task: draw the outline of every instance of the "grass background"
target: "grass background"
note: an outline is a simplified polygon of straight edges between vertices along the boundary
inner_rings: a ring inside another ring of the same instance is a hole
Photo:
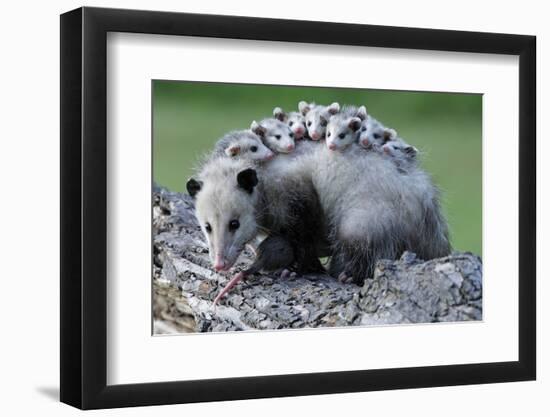
[[[368,112],[388,126],[395,128],[400,136],[420,150],[422,164],[442,190],[443,208],[449,222],[453,248],[482,254],[482,96],[469,94],[412,92],[403,91],[254,85],[164,81],[156,80],[153,84],[153,174],[156,182],[173,190],[182,192],[199,156],[207,152],[222,135],[231,130],[248,128],[252,120],[258,120],[271,115],[274,107],[279,106],[288,111],[295,110],[300,99],[324,104],[336,101],[342,104],[366,105]]]

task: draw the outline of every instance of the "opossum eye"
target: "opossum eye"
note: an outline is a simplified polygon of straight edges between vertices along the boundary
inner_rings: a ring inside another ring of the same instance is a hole
[[[328,132],[327,135],[327,137],[330,137],[331,136],[331,132]]]
[[[289,135],[289,137],[293,138],[294,137],[294,133],[292,132],[290,132]]]
[[[310,121],[308,121],[307,124],[308,127],[311,126],[312,122]]]
[[[238,229],[240,226],[240,224],[238,220],[234,219],[229,222],[229,229],[230,231],[234,231]]]
[[[206,229],[207,233],[211,233],[212,229],[212,228],[210,224],[211,223],[206,223],[205,226],[205,231]]]
[[[377,133],[374,133],[373,136],[375,139],[380,139],[381,137],[381,135]]]
[[[278,141],[279,140],[281,139],[281,135],[275,135],[275,137]]]
[[[361,131],[366,131],[366,126],[363,126],[361,129]]]
[[[290,127],[293,126],[294,122],[292,121],[290,121],[289,124]]]
[[[253,146],[250,148],[251,152],[257,152],[258,149],[257,146]]]
[[[339,133],[339,137],[340,139],[344,139],[345,135],[345,133],[341,133],[340,135]]]
[[[327,125],[327,121],[323,118],[321,118],[320,123],[321,126],[324,127]]]

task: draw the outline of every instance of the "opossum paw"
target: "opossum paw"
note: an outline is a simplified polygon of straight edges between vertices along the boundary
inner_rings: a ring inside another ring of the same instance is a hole
[[[297,277],[297,273],[295,272],[291,272],[290,274],[290,278],[295,278]]]
[[[290,274],[290,271],[287,269],[283,269],[280,274],[280,278],[282,279],[286,279]]]
[[[342,283],[349,283],[353,282],[353,278],[352,276],[348,276],[345,272],[342,272],[338,277],[338,281]]]

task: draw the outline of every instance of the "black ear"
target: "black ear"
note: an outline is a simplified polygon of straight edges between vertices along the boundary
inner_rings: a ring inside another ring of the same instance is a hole
[[[354,117],[350,119],[348,125],[351,130],[355,132],[361,127],[361,119],[358,117]]]
[[[249,168],[238,173],[237,177],[237,181],[239,186],[246,191],[251,194],[253,191],[254,187],[258,184],[258,180],[257,175],[255,169]]]
[[[407,146],[409,147],[404,148],[404,152],[410,157],[413,158],[417,156],[418,151],[415,147],[411,146]]]
[[[255,121],[254,120],[251,124],[250,128],[253,133],[260,137],[264,137],[266,132],[266,129],[258,123]]]
[[[273,111],[273,116],[278,120],[284,123],[287,117],[286,113],[279,107],[275,107]]]
[[[194,178],[190,178],[187,182],[186,184],[186,188],[190,196],[193,197],[199,192],[202,186],[202,182],[200,181],[195,180]]]

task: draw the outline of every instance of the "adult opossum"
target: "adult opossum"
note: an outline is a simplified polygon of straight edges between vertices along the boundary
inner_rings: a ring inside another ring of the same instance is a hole
[[[311,182],[304,179],[304,174],[297,171],[301,168],[296,165],[296,171],[281,170],[279,165],[265,164],[261,166],[255,165],[249,161],[224,158],[215,158],[206,162],[196,177],[187,181],[187,191],[196,199],[196,214],[208,244],[210,256],[216,271],[228,271],[235,262],[247,243],[251,241],[262,231],[269,235],[264,246],[260,245],[260,254],[257,265],[253,265],[252,270],[292,268],[300,273],[325,271],[318,257],[318,247],[322,244],[325,232],[319,200]],[[292,256],[271,252],[277,250],[292,251]]]

